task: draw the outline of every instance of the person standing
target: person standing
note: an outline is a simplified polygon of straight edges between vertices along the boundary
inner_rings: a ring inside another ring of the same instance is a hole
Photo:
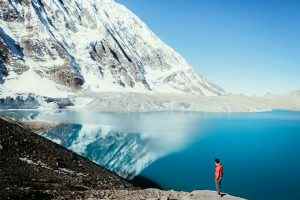
[[[221,159],[215,159],[215,178],[216,190],[219,196],[220,195],[222,198],[221,189],[221,185],[224,173],[224,168],[220,160]]]

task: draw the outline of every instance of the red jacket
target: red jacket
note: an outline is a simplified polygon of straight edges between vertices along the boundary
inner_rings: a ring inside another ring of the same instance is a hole
[[[215,171],[215,179],[219,180],[223,178],[224,170],[223,166],[221,165],[223,164],[216,164]]]

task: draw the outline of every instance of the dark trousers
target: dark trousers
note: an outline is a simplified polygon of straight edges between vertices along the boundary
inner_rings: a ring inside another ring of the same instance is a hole
[[[216,180],[215,179],[216,189],[217,193],[220,194],[221,194],[221,187],[222,179],[218,181]]]

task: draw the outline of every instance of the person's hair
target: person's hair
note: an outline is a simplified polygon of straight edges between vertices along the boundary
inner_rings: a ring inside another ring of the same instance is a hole
[[[220,163],[220,159],[216,158],[215,161],[217,164]]]

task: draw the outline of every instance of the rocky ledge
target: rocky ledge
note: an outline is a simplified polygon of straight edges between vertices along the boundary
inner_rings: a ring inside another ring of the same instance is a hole
[[[217,195],[211,191],[195,191],[191,193],[170,191],[164,191],[157,189],[144,189],[140,183],[127,181],[115,174],[92,162],[87,159],[72,152],[40,136],[24,125],[10,119],[4,118],[0,118],[0,196],[2,200],[9,199],[41,199],[45,200],[49,199],[66,200],[80,199],[84,200],[109,199],[139,200],[144,199],[170,199],[195,200],[193,199],[205,200],[216,199]],[[241,199],[226,194],[222,199],[231,200],[236,200]]]
[[[94,200],[102,199],[125,200],[214,200],[218,199],[227,200],[244,200],[244,199],[225,194],[221,197],[217,196],[214,191],[203,190],[199,191],[194,191],[189,193],[187,192],[165,191],[157,189],[144,189],[142,190],[117,190],[111,191],[113,190],[92,191],[82,192],[81,195],[83,199]],[[73,197],[77,197],[74,194]],[[72,195],[69,196],[72,197]]]

